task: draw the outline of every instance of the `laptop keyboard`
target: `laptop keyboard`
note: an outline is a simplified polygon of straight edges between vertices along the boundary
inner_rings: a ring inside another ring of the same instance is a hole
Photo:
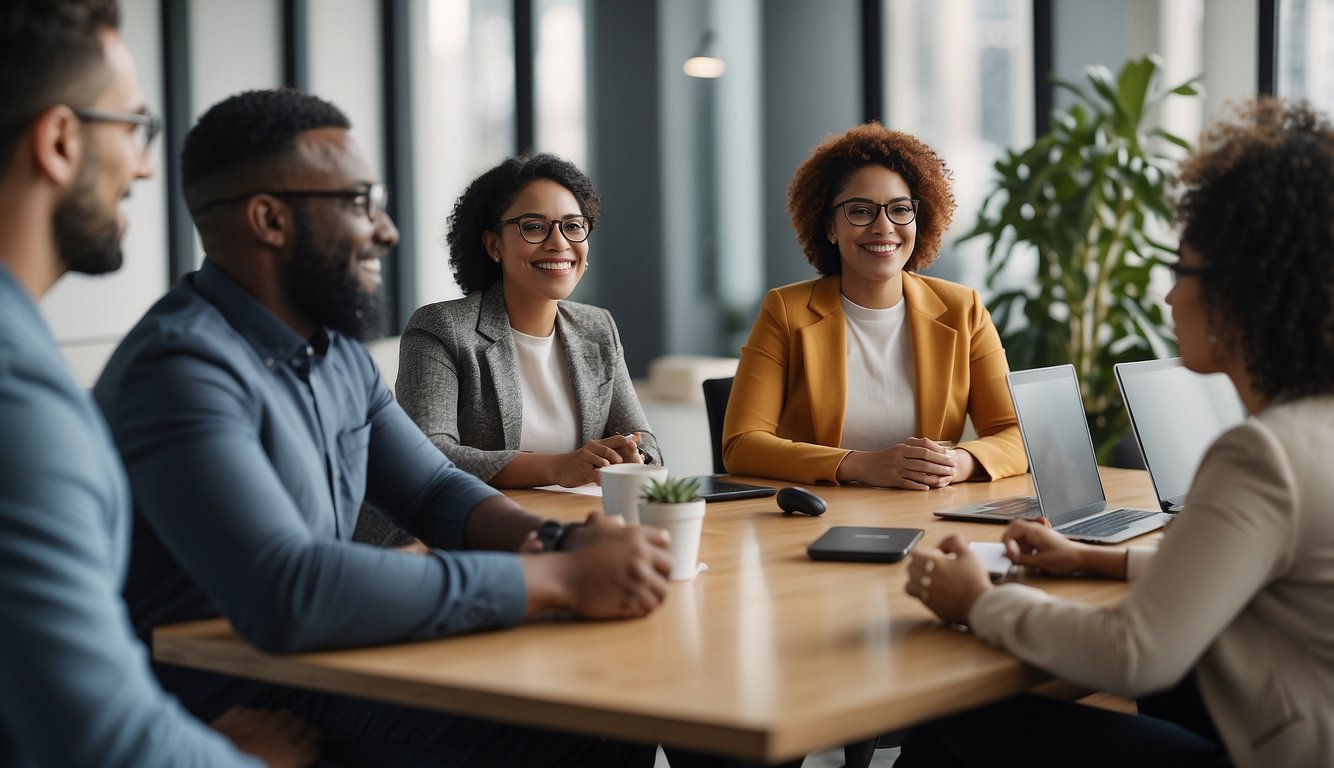
[[[1068,536],[1089,536],[1104,537],[1120,533],[1135,523],[1146,518],[1160,514],[1156,511],[1125,508],[1119,508],[1102,516],[1060,529],[1061,533]]]
[[[1030,516],[1037,517],[1040,513],[1040,507],[1036,497],[1017,497],[994,502],[986,505],[975,510],[977,514],[1009,518]]]

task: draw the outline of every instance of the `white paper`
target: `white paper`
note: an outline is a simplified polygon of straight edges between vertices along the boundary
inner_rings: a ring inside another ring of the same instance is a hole
[[[602,497],[602,491],[601,487],[592,483],[574,487],[565,487],[557,485],[551,485],[536,487],[535,490],[550,491],[597,497]]]
[[[1008,574],[1013,565],[1011,561],[1006,554],[1003,544],[996,542],[975,542],[970,542],[970,547],[975,555],[979,557],[988,572],[994,580],[1002,579]]]

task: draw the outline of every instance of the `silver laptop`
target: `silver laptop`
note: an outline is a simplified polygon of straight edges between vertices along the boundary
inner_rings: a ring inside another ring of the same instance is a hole
[[[1179,358],[1117,364],[1114,372],[1142,454],[1163,512],[1177,512],[1182,509],[1195,473],[1206,450],[1221,433],[1244,420],[1247,414],[1235,388],[1224,374],[1197,374],[1182,367]]]
[[[1160,511],[1125,508],[1108,508],[1073,366],[1067,365],[1009,373],[1007,377],[1028,459],[1037,496],[1008,499],[935,513],[944,518],[1004,522],[1012,518],[1046,516],[1056,530],[1069,538],[1098,543],[1117,543],[1162,527],[1172,517]]]

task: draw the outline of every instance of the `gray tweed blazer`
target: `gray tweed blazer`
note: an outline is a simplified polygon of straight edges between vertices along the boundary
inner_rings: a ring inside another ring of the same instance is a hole
[[[401,339],[396,395],[401,405],[428,437],[453,462],[487,482],[517,455],[523,424],[522,401],[516,355],[500,281],[464,298],[423,306],[413,314]],[[563,300],[559,305],[555,324],[558,340],[565,353],[578,412],[580,443],[617,433],[640,432],[644,439],[640,447],[661,465],[662,455],[631,384],[616,326],[608,310]]]

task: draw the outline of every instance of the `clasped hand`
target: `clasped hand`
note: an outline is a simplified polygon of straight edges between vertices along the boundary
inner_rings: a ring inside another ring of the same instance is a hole
[[[949,448],[927,438],[912,437],[896,445],[877,451],[854,451],[845,458],[839,468],[838,479],[842,482],[852,481],[880,487],[922,490],[945,487],[954,482],[965,480],[971,475],[974,464],[971,454],[964,450]]]
[[[652,612],[666,596],[670,569],[667,533],[661,529],[626,525],[622,517],[592,512],[582,527],[571,533],[560,552],[540,557],[556,569],[555,577],[563,593],[562,607],[581,617],[602,619],[640,617]],[[532,552],[531,547],[520,551]]]
[[[642,438],[637,432],[626,435],[615,434],[605,438],[587,441],[583,446],[571,452],[554,456],[556,482],[564,488],[599,482],[598,470],[611,464],[630,463],[643,463],[638,448]]]

